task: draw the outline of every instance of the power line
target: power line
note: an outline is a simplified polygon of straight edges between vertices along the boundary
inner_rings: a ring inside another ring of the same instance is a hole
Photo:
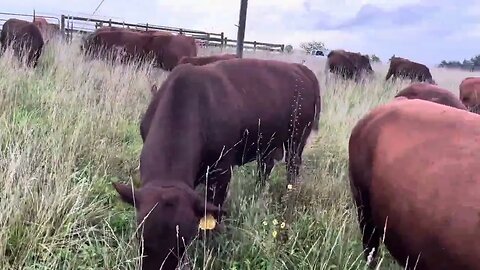
[[[93,16],[95,14],[104,2],[106,0],[102,0],[98,5],[92,14]]]

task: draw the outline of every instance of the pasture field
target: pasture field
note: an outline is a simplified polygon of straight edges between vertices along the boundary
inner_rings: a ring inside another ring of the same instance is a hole
[[[22,67],[8,51],[0,60],[0,269],[137,269],[140,254],[135,236],[134,209],[121,202],[110,182],[115,181],[138,182],[138,159],[142,144],[139,132],[139,121],[149,102],[151,84],[161,84],[167,74],[145,65],[110,65],[102,61],[86,61],[80,53],[78,43],[68,44],[53,42],[46,46],[38,67],[34,70]],[[304,165],[301,170],[302,183],[291,190],[287,189],[284,163],[278,163],[266,187],[258,188],[255,183],[256,164],[235,168],[226,205],[228,212],[226,232],[219,237],[196,240],[188,249],[188,260],[195,265],[194,269],[269,269],[313,269],[317,270],[346,269],[350,270],[365,269],[360,235],[348,184],[348,141],[351,129],[358,119],[375,106],[387,102],[408,82],[384,83],[387,65],[373,65],[377,75],[373,81],[358,85],[351,82],[329,81],[329,86],[325,87],[324,59],[311,56],[279,55],[262,53],[245,53],[246,57],[273,58],[300,63],[303,58],[320,79],[322,95],[322,109],[319,134],[313,134],[304,156]],[[432,69],[434,79],[442,86],[457,92],[459,81],[473,73]],[[399,269],[383,248],[380,269]],[[220,53],[211,49],[204,49],[201,54]]]

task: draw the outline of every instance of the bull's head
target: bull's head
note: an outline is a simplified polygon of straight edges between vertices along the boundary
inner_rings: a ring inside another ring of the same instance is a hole
[[[193,190],[189,186],[178,184],[174,184],[167,186],[146,186],[136,189],[132,189],[129,185],[118,183],[114,183],[113,185],[123,201],[135,206],[137,215],[137,223],[140,227],[139,231],[143,241],[144,255],[142,266],[142,270],[159,270],[157,269],[174,270],[177,266],[179,261],[184,252],[186,247],[192,240],[197,233],[200,221],[206,213],[216,217],[222,210],[212,204],[206,202]]]

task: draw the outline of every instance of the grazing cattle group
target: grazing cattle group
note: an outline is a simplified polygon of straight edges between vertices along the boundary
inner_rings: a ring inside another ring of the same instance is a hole
[[[153,84],[151,100],[140,122],[140,133],[143,143],[140,159],[141,186],[136,188],[116,181],[113,186],[123,201],[134,206],[144,245],[143,269],[175,269],[186,247],[197,235],[200,224],[209,218],[219,223],[227,213],[224,207],[233,168],[256,160],[261,170],[259,180],[263,183],[271,173],[275,160],[285,159],[288,183],[295,184],[302,161],[302,154],[310,133],[318,130],[322,104],[319,82],[315,73],[303,64],[238,57],[233,54],[197,56],[197,40],[188,36],[159,31],[144,31],[113,27],[102,27],[82,38],[81,51],[94,58],[106,59],[109,54],[122,62],[153,60],[154,66],[169,71],[167,78],[159,87]],[[416,81],[400,91],[386,104],[373,109],[357,122],[351,132],[348,147],[350,188],[357,210],[365,258],[373,257],[371,266],[375,266],[380,242],[384,236],[386,246],[396,261],[407,269],[429,270],[438,269],[477,269],[480,248],[472,241],[480,232],[480,198],[476,193],[480,183],[476,174],[477,153],[475,144],[480,138],[480,97],[480,77],[467,77],[459,84],[459,97],[436,84],[427,66],[399,57],[392,57],[386,79],[403,77]],[[43,18],[37,18],[32,22],[10,19],[3,26],[0,38],[3,52],[10,44],[19,58],[25,46],[28,63],[36,66],[48,33],[58,30]],[[325,71],[358,81],[374,73],[368,56],[343,50],[333,50],[328,54]],[[194,190],[201,184],[206,188],[206,199]]]

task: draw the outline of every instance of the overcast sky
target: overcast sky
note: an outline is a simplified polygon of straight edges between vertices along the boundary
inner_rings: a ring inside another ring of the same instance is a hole
[[[300,42],[314,40],[323,41],[329,49],[341,48],[352,51],[378,55],[384,61],[394,54],[430,65],[438,63],[442,60],[462,60],[480,53],[480,0],[249,0],[247,19],[246,40],[291,44],[296,48]],[[95,14],[105,18],[112,18],[134,23],[146,23],[181,27],[212,32],[225,32],[227,37],[235,39],[240,0],[110,0],[106,0]],[[30,13],[35,7],[37,14],[91,14],[102,0],[0,0],[0,10],[9,12]]]

